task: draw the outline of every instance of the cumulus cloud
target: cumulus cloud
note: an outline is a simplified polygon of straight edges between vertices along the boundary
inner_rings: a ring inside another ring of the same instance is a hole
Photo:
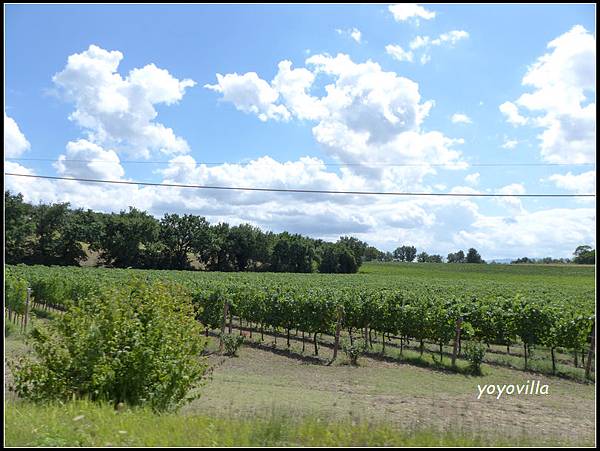
[[[352,166],[348,169],[358,176],[376,180],[385,186],[394,188],[422,186],[424,177],[436,172],[429,164],[451,164],[460,169],[461,154],[455,147],[464,142],[459,138],[450,138],[437,131],[422,132],[421,125],[433,105],[433,101],[422,101],[418,84],[393,72],[385,72],[379,64],[370,60],[357,64],[346,54],[335,55],[317,54],[306,59],[306,67],[293,69],[291,62],[286,60],[279,63],[278,71],[271,84],[261,79],[255,80],[253,90],[258,91],[257,85],[272,92],[267,105],[284,108],[292,117],[316,121],[312,131],[315,139],[329,155]],[[331,81],[325,86],[325,94],[320,97],[311,95],[311,88],[316,76],[327,78]],[[251,100],[242,111],[259,115],[264,109],[253,96]],[[379,163],[421,163],[420,167],[385,167]],[[236,101],[226,97],[223,90],[223,100]]]
[[[470,124],[473,122],[472,121],[466,114],[462,113],[456,113],[452,115],[451,120],[454,123]]]
[[[116,180],[124,176],[125,172],[121,165],[117,153],[113,150],[105,150],[101,147],[84,139],[79,139],[81,140],[68,142],[66,154],[59,155],[58,161],[55,164],[58,174],[64,176],[78,178]]]
[[[461,230],[454,235],[454,242],[465,247],[475,247],[479,249],[485,249],[485,254],[494,257],[521,257],[525,255],[538,258],[550,255],[558,257],[562,256],[568,257],[575,248],[582,243],[595,243],[595,208],[551,208],[534,212],[523,211],[511,217],[495,216],[486,216],[478,214],[470,230]]]
[[[429,20],[434,18],[436,14],[434,11],[430,11],[421,6],[417,4],[404,3],[402,4],[397,4],[391,5],[387,8],[392,14],[394,18],[397,22],[402,22],[406,21],[410,19],[416,20],[420,19]]]
[[[519,143],[519,141],[517,140],[505,139],[505,140],[501,147],[505,149],[511,150],[515,148]]]
[[[5,114],[4,115],[4,153],[5,157],[15,158],[20,156],[26,151],[30,149],[30,144],[29,142],[19,128],[15,120]]]
[[[476,173],[469,174],[465,177],[465,181],[471,185],[476,185],[479,183],[480,177],[480,173],[476,172]]]
[[[148,157],[154,150],[171,155],[190,151],[186,140],[175,135],[173,130],[156,121],[157,113],[153,105],[163,103],[169,105],[176,103],[181,100],[187,88],[194,86],[195,82],[189,79],[179,80],[175,78],[167,71],[150,64],[140,68],[133,68],[124,79],[117,70],[124,55],[119,51],[108,51],[95,45],[91,45],[87,50],[69,56],[65,68],[53,76],[53,81],[66,100],[74,103],[75,107],[69,118],[86,131],[88,140],[102,146],[110,146],[137,156]]]
[[[340,29],[336,29],[336,32],[340,35],[347,35],[357,43],[360,44],[362,41],[362,34],[360,30],[356,28],[352,28],[350,29],[344,30]]]
[[[541,156],[547,161],[553,163],[573,163],[594,162],[596,149],[595,78],[596,43],[593,35],[580,25],[576,26],[547,44],[548,52],[538,58],[528,69],[522,80],[522,85],[533,89],[523,94],[514,102],[505,102],[500,108],[510,122],[516,125],[530,124],[543,130],[539,135]],[[521,116],[518,112],[516,104],[527,112],[527,117]]]
[[[499,204],[507,207],[514,212],[522,212],[524,211],[522,203],[520,197],[502,197],[496,199]],[[496,190],[496,194],[509,195],[516,195],[525,194],[526,190],[523,184],[519,183],[513,183],[502,187]]]
[[[316,120],[327,114],[326,110],[321,104],[319,99],[308,94],[316,76],[309,70],[305,68],[292,69],[292,62],[288,60],[283,60],[278,65],[278,71],[272,82],[272,89],[279,93],[285,104],[288,110],[300,119]]]
[[[412,51],[408,51],[404,50],[401,46],[397,45],[390,44],[385,47],[386,52],[390,55],[395,59],[399,61],[404,61],[413,62],[413,55]]]
[[[580,174],[572,174],[570,171],[565,174],[554,174],[548,177],[548,180],[554,183],[559,188],[574,192],[578,194],[592,194],[596,192],[595,188],[596,180],[596,170],[591,170]],[[546,179],[542,179],[543,182]]]
[[[270,86],[269,83],[259,78],[255,72],[249,72],[242,75],[235,73],[223,75],[217,74],[217,83],[213,85],[207,84],[203,87],[210,89],[223,95],[222,100],[231,102],[239,111],[256,114],[261,121],[266,121],[270,119],[287,121],[290,117],[289,111],[282,105],[276,105],[279,95],[278,91]]]
[[[528,119],[520,114],[517,105],[511,102],[507,101],[500,105],[499,109],[509,123],[514,126],[521,126],[527,124]]]

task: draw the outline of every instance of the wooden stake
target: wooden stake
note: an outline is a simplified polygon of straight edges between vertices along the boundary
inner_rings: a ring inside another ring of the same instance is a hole
[[[30,298],[31,292],[31,288],[27,288],[27,292],[25,308],[24,325],[25,332],[27,329],[28,318],[29,310]]]
[[[339,306],[337,310],[337,319],[335,335],[334,347],[332,361],[331,359],[330,365],[337,357],[338,349],[339,345],[340,333],[342,325],[343,317],[343,310],[341,306]]]
[[[229,305],[227,301],[225,301],[223,308],[223,313],[221,329],[221,333],[219,345],[219,352],[223,352],[223,341],[222,337],[224,334],[227,320],[227,316],[229,309]]]
[[[592,326],[592,330],[590,336],[590,347],[588,353],[585,370],[585,375],[586,379],[590,379],[591,367],[591,363],[594,356],[595,342],[595,321]]]
[[[458,350],[458,345],[460,341],[461,328],[462,322],[462,318],[459,318],[456,322],[456,329],[452,358],[452,366],[455,366]]]

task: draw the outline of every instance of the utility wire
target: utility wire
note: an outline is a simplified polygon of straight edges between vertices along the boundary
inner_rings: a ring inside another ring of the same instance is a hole
[[[458,163],[396,163],[374,162],[352,163],[302,163],[307,166],[313,165],[320,166],[372,166],[415,167],[428,166],[439,167],[467,166],[470,167],[507,167],[511,166],[515,167],[556,166],[595,166],[596,163],[543,163],[539,162],[527,163],[470,163],[466,162]],[[191,163],[185,162],[163,161],[150,161],[128,160],[115,161],[97,160],[73,159],[65,159],[60,162],[94,163],[111,164],[153,164],[176,165],[188,165]],[[59,160],[47,158],[25,158],[9,157],[4,160],[17,161],[35,161],[58,162]],[[235,163],[227,162],[195,162],[196,165],[222,165],[226,164],[247,165],[252,163],[246,162]]]
[[[20,177],[55,180],[73,181],[99,183],[129,185],[135,185],[165,187],[204,189],[267,192],[299,193],[330,194],[369,195],[412,196],[434,196],[457,197],[525,197],[552,198],[591,197],[595,197],[595,194],[498,194],[476,193],[435,193],[413,192],[384,192],[362,191],[344,191],[299,189],[269,188],[240,187],[192,185],[169,183],[162,183],[131,181],[73,178],[24,174],[8,173],[4,175]]]

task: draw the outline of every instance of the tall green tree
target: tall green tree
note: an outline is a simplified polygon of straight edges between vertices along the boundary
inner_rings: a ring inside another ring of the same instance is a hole
[[[105,263],[117,267],[144,267],[144,252],[147,247],[158,241],[159,229],[159,221],[145,212],[130,206],[129,211],[122,211],[118,214],[112,214],[105,218],[105,230],[101,240],[101,256]]]
[[[160,227],[159,238],[167,253],[170,263],[169,267],[177,269],[190,269],[189,253],[201,253],[206,248],[208,248],[210,239],[209,232],[209,224],[204,217],[191,215],[165,214],[160,223]]]
[[[33,209],[35,241],[33,247],[33,253],[31,257],[31,261],[36,264],[52,265],[62,263],[62,257],[65,246],[65,242],[61,240],[61,234],[65,235],[65,229],[69,219],[69,203],[56,203],[51,205],[42,204],[35,206]]]
[[[582,245],[577,247],[573,254],[574,256],[573,262],[577,264],[595,264],[595,250],[591,246],[587,245]]]
[[[464,263],[465,261],[465,256],[464,252],[461,250],[455,253],[449,253],[447,257],[448,264],[449,263]]]
[[[342,236],[338,241],[338,243],[347,247],[352,253],[354,257],[356,264],[360,267],[361,263],[362,264],[365,253],[368,247],[368,244],[354,237]]]
[[[472,248],[470,248],[467,253],[465,261],[467,262],[465,263],[474,263],[478,264],[485,263],[481,256],[476,249]]]
[[[6,262],[10,264],[22,263],[30,254],[31,249],[30,242],[34,233],[35,224],[33,217],[33,209],[31,205],[23,201],[23,196],[21,193],[13,194],[9,191],[5,191],[5,207],[4,211],[5,219],[4,225],[5,229],[5,254]]]
[[[413,246],[402,245],[404,246],[399,247],[395,249],[393,254],[395,259],[405,262],[412,262],[415,258],[417,254],[417,249]]]

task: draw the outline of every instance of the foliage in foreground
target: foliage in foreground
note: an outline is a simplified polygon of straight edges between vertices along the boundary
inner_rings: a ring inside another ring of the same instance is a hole
[[[333,446],[500,446],[566,445],[560,439],[550,436],[530,437],[497,431],[466,432],[458,430],[412,429],[401,430],[392,424],[350,420],[331,421],[325,418],[311,417],[295,418],[290,413],[274,411],[264,417],[236,417],[184,416],[176,414],[155,415],[149,409],[128,409],[119,413],[110,406],[100,406],[87,402],[71,402],[64,404],[37,405],[25,402],[7,404],[5,420],[5,445],[10,446],[258,446],[262,445]]]
[[[96,294],[81,299],[64,314],[45,325],[36,324],[29,336],[36,358],[28,356],[10,363],[14,379],[13,389],[20,397],[34,401],[63,400],[82,398],[134,405],[147,405],[155,410],[164,410],[178,406],[197,384],[206,370],[206,364],[198,357],[206,344],[201,336],[202,328],[194,318],[194,310],[189,298],[178,292],[177,286],[135,279],[126,285],[106,287]]]
[[[363,354],[367,351],[367,344],[362,338],[356,338],[352,342],[346,341],[342,343],[342,347],[349,360],[352,365],[357,365],[358,359]]]
[[[244,337],[239,335],[235,335],[226,333],[221,333],[220,337],[223,343],[224,349],[224,354],[230,356],[236,356],[238,350],[244,342]]]
[[[464,356],[469,362],[469,367],[472,374],[479,375],[481,374],[481,365],[485,356],[486,351],[486,347],[483,343],[477,342],[470,342],[466,344],[464,351]]]

